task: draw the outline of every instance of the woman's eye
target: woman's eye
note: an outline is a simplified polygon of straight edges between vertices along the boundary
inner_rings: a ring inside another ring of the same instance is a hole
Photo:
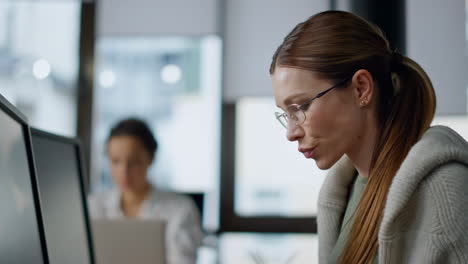
[[[311,103],[312,102],[308,102],[308,103],[303,104],[299,106],[299,109],[304,110],[304,111],[308,109]]]

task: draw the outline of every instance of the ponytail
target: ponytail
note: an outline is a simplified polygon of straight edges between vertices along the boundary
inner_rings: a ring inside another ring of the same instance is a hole
[[[435,112],[436,102],[434,90],[430,80],[422,68],[410,58],[397,54],[392,55],[391,75],[393,96],[391,102],[382,102],[385,98],[380,96],[379,108],[378,112],[380,136],[374,150],[368,184],[364,191],[355,213],[356,217],[343,252],[340,258],[340,263],[366,264],[372,262],[378,247],[378,233],[388,192],[394,176],[411,148],[421,137],[431,124]]]

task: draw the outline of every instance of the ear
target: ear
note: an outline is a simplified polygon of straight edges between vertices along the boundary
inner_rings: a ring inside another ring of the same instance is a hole
[[[370,72],[364,69],[359,69],[361,70],[356,71],[352,78],[352,81],[356,103],[361,107],[365,107],[372,103],[374,98],[375,84],[372,76]]]

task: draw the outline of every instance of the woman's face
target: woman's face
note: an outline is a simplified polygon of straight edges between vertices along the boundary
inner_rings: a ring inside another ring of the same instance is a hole
[[[364,119],[361,108],[357,102],[358,95],[352,83],[346,86],[338,87],[330,91],[323,96],[312,101],[312,103],[304,110],[306,117],[305,121],[301,124],[296,125],[293,121],[289,122],[287,130],[287,139],[291,141],[297,141],[298,145],[298,151],[302,152],[306,158],[311,158],[315,160],[317,165],[320,169],[329,169],[342,155],[353,151],[353,149],[359,148],[360,136],[364,127]],[[333,86],[334,83],[320,78],[312,72],[300,69],[287,67],[277,67],[271,77],[274,96],[277,106],[284,110],[291,104],[301,104],[314,97],[319,93]]]
[[[113,136],[108,143],[108,154],[110,165],[111,174],[114,182],[115,182],[121,191],[137,191],[146,187],[148,183],[147,178],[147,171],[152,162],[152,157],[149,152],[145,149],[141,140],[133,136]]]

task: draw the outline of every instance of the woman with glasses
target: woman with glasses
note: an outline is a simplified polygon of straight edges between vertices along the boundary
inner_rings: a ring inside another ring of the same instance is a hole
[[[435,94],[430,80],[424,71],[416,62],[390,49],[389,44],[379,29],[358,16],[343,11],[327,11],[316,15],[297,25],[286,37],[274,54],[270,69],[273,91],[277,106],[285,112],[275,114],[277,118],[287,130],[287,139],[297,142],[299,151],[307,158],[314,159],[319,169],[330,169],[319,195],[318,209],[319,264],[336,263],[468,263],[468,165],[468,144],[462,137],[448,127],[439,126],[431,127],[436,105]]]
[[[201,244],[202,234],[199,213],[193,201],[183,195],[161,190],[150,184],[147,178],[147,172],[155,157],[158,146],[157,142],[148,126],[142,120],[131,118],[120,121],[113,127],[107,140],[107,152],[109,159],[111,176],[117,188],[104,193],[91,196],[89,200],[89,207],[92,218],[118,219],[158,219],[166,222],[167,264],[196,264],[197,250]]]

